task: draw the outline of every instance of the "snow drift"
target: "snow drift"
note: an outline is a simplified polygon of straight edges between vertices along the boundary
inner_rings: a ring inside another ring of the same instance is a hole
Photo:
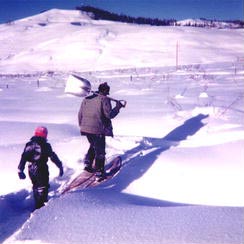
[[[0,50],[0,134],[0,177],[1,187],[0,210],[0,242],[12,243],[158,243],[243,243],[243,187],[244,183],[243,144],[244,137],[243,122],[243,64],[244,50],[243,46],[244,32],[240,29],[210,29],[186,27],[153,27],[92,20],[86,15],[77,11],[51,10],[36,16],[1,25]],[[80,136],[77,124],[77,114],[81,99],[64,94],[65,82],[71,73],[79,75],[91,81],[92,87],[96,88],[101,81],[110,83],[112,96],[127,101],[127,105],[113,122],[115,138],[107,138],[107,159],[119,154],[123,156],[123,166],[116,178],[96,188],[76,192],[59,197],[60,190],[65,183],[79,173],[83,167],[81,163],[88,146],[85,138]],[[33,203],[30,180],[20,181],[17,176],[17,167],[25,142],[32,136],[34,128],[40,124],[49,127],[49,140],[65,166],[64,178],[57,178],[57,169],[50,162],[50,200],[45,207],[31,214]]]

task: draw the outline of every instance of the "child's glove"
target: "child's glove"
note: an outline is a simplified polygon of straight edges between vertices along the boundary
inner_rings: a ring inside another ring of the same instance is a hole
[[[60,170],[59,173],[59,177],[62,177],[63,175],[63,167],[62,167],[58,170]]]
[[[26,177],[25,173],[23,171],[19,171],[18,173],[19,179],[25,179]]]

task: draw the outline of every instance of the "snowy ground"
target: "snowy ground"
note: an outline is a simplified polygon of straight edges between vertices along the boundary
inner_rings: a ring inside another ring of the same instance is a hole
[[[221,243],[240,244],[244,242],[244,198],[243,191],[244,179],[243,175],[244,169],[243,154],[244,132],[243,106],[244,70],[243,62],[244,52],[243,44],[244,34],[243,30],[190,28],[184,27],[151,27],[92,21],[84,15],[80,25],[67,23],[76,21],[79,16],[76,11],[60,11],[54,10],[26,20],[22,20],[10,26],[0,25],[1,32],[0,93],[0,169],[0,242],[13,243],[126,243]],[[81,171],[83,167],[81,162],[88,146],[85,138],[80,136],[77,124],[77,115],[81,98],[64,95],[64,86],[72,67],[74,72],[91,80],[94,90],[101,81],[107,81],[111,86],[111,97],[127,100],[127,105],[113,121],[115,138],[107,138],[107,158],[120,154],[123,158],[123,168],[116,178],[96,188],[77,192],[59,197],[59,192],[63,185]],[[51,183],[50,200],[46,206],[31,214],[33,203],[30,180],[20,181],[17,176],[17,167],[25,142],[32,136],[34,128],[40,124],[49,127],[49,141],[65,165],[65,175],[61,178],[56,177],[59,171],[49,162]],[[176,42],[180,43],[179,66],[175,67]]]

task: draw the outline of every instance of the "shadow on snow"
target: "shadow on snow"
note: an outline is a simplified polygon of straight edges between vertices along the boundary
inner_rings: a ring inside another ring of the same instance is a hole
[[[31,196],[30,198],[30,193],[26,190],[21,190],[21,191],[14,193],[9,194],[0,197],[0,243],[1,243],[7,238],[21,227],[25,221],[29,218],[31,210],[33,210],[34,205],[33,204],[33,200]]]
[[[140,178],[146,173],[156,160],[159,155],[163,152],[169,149],[173,146],[177,146],[182,140],[186,140],[188,136],[192,136],[198,131],[206,124],[201,121],[209,116],[201,114],[187,120],[180,126],[176,128],[164,137],[162,138],[143,138],[139,145],[134,148],[127,151],[122,156],[123,164],[119,174],[114,178],[109,181],[105,182],[92,190],[94,191],[87,190],[87,192],[93,192],[97,195],[97,191],[103,191],[104,193],[104,201],[110,201],[115,198],[127,202],[138,205],[159,206],[181,206],[185,204],[182,204],[169,202],[137,196],[129,194],[123,193],[121,192],[125,189],[134,181]],[[99,197],[103,198],[102,197],[102,192],[100,192]]]
[[[153,164],[159,155],[173,146],[177,146],[180,141],[187,139],[187,137],[193,135],[205,125],[201,121],[209,116],[207,115],[200,114],[186,121],[181,125],[162,138],[151,138],[145,137],[138,146],[125,152],[122,156],[123,162],[122,168],[119,174],[114,178],[109,181],[102,184],[96,188],[83,190],[83,192],[88,198],[103,202],[103,204],[127,204],[149,206],[159,206],[166,207],[181,206],[186,204],[173,203],[124,193],[121,192],[125,189],[135,180],[140,178]],[[0,197],[0,242],[2,242],[20,228],[29,217],[33,209],[33,198],[27,190],[23,190],[18,192],[9,194]],[[60,185],[59,183],[52,181],[50,190],[56,193]],[[79,194],[79,192],[75,192],[71,194]],[[73,172],[69,172],[70,175]]]

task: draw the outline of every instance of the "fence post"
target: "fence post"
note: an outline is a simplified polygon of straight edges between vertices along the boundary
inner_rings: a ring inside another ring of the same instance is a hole
[[[176,70],[178,70],[178,66],[179,62],[178,64],[179,60],[179,43],[177,39],[176,46]]]

